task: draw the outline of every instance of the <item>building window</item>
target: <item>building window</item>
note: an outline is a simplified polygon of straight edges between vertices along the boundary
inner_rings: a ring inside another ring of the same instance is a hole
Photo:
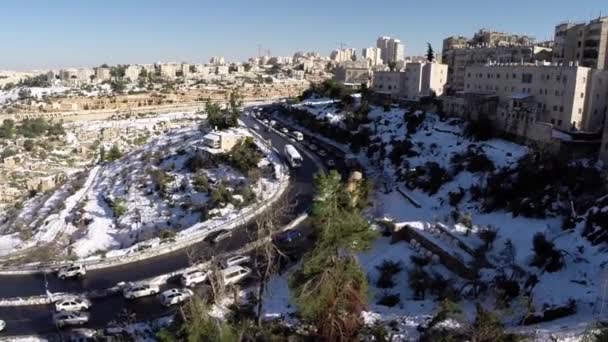
[[[555,124],[555,120],[553,119],[551,119],[551,124]]]
[[[562,120],[558,120],[557,123],[557,125],[561,127],[562,123]]]
[[[561,105],[559,108],[560,113],[563,113],[564,109],[563,105],[562,107]]]
[[[584,98],[584,93],[582,92],[581,91],[580,98]]]
[[[533,77],[533,75],[528,73],[524,73],[523,75],[522,73],[522,83],[528,84],[532,83]]]
[[[557,111],[558,110],[558,106],[556,105],[553,106],[553,111]]]

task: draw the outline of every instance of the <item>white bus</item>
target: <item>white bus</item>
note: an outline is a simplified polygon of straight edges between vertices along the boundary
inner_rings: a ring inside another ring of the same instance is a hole
[[[284,153],[289,163],[292,168],[296,168],[301,166],[303,160],[301,156],[294,146],[290,144],[286,144],[284,149]]]

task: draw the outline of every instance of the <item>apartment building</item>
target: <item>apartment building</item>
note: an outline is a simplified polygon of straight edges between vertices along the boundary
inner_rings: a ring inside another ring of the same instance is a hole
[[[125,68],[125,75],[124,77],[132,81],[134,81],[138,80],[140,73],[141,75],[142,67],[138,65],[129,65],[129,66]]]
[[[398,39],[393,38],[385,36],[377,38],[376,47],[381,50],[381,58],[384,63],[391,63],[403,60],[404,56],[404,46],[402,42]]]
[[[608,17],[601,17],[586,23],[561,23],[555,27],[553,58],[554,62],[562,63],[577,62],[582,66],[599,69],[608,69]]]
[[[110,68],[100,67],[96,68],[95,69],[95,78],[100,81],[106,81],[110,79],[111,77]]]
[[[335,74],[334,79],[337,81],[353,88],[359,88],[363,83],[368,84],[370,83],[371,71],[366,62],[352,62],[344,62],[337,65],[335,69]]]
[[[383,63],[382,56],[382,52],[380,48],[374,47],[367,47],[369,48],[364,48],[362,51],[362,57],[367,61],[369,66],[371,67],[384,64]]]
[[[603,161],[607,166],[608,164],[608,123],[606,122],[605,121],[600,148],[599,159]]]
[[[176,77],[177,68],[177,64],[160,64],[160,75],[165,78],[172,79]]]
[[[530,63],[536,61],[550,61],[552,56],[550,44],[546,43],[536,44],[534,39],[528,36],[485,30],[479,30],[471,39],[461,36],[449,37],[443,40],[442,62],[448,65],[448,89],[454,92],[464,90],[466,68],[472,66],[482,66],[491,61],[502,63]]]
[[[434,95],[440,96],[444,94],[445,88],[447,81],[447,65],[437,63],[423,62],[421,63],[407,63],[403,71],[379,71],[373,73],[372,89],[376,92],[382,94],[395,98],[410,100],[418,100],[422,97]]]
[[[351,61],[355,60],[356,56],[356,53],[355,49],[351,48],[347,48],[345,49],[341,49],[332,51],[330,55],[330,59],[335,62],[339,63],[344,62]]]
[[[475,66],[467,68],[465,81],[466,85],[465,92],[474,93],[483,93],[496,95],[500,104],[511,106],[499,114],[503,116],[511,115],[509,109],[517,108],[523,101],[532,106],[525,116],[519,114],[519,119],[549,123],[555,128],[565,131],[596,131],[602,126],[606,112],[606,107],[608,92],[608,80],[605,72],[589,68],[572,65],[567,66],[545,63],[535,64],[498,64],[483,66]]]
[[[225,60],[224,57],[218,56],[214,56],[210,58],[210,62],[209,63],[213,65],[221,65],[225,64]]]

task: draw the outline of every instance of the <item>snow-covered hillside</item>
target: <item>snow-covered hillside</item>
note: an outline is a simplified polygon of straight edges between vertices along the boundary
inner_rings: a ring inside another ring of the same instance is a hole
[[[604,267],[608,259],[603,245],[594,246],[582,236],[585,229],[584,212],[572,229],[564,231],[563,203],[556,203],[543,214],[529,217],[511,212],[508,207],[488,208],[485,189],[489,177],[497,172],[518,172],[519,161],[530,152],[528,148],[502,139],[476,141],[465,135],[465,123],[456,118],[443,118],[436,114],[402,108],[370,106],[367,118],[358,129],[370,131],[368,143],[358,150],[357,157],[378,187],[369,216],[390,218],[399,227],[407,227],[453,256],[465,267],[478,271],[476,280],[464,279],[434,259],[415,273],[411,255],[426,258],[434,254],[417,244],[406,241],[390,244],[388,238],[379,238],[372,250],[358,256],[367,273],[372,290],[370,311],[365,314],[367,322],[390,321],[400,335],[409,338],[418,336],[417,327],[435,314],[439,301],[445,294],[429,292],[423,300],[414,295],[410,286],[412,274],[429,276],[429,285],[439,280],[459,293],[456,299],[469,317],[474,313],[474,303],[479,303],[497,312],[510,329],[517,331],[522,323],[531,324],[541,330],[557,326],[574,328],[600,318],[606,271]],[[335,101],[325,98],[312,98],[292,106],[291,113],[278,115],[282,120],[289,120],[305,134],[314,135],[346,152],[350,146],[335,142],[336,136],[326,136],[308,129],[311,125],[303,121],[300,113],[293,114],[293,109],[308,112],[311,117],[328,125],[346,129],[350,114]],[[384,261],[399,263],[402,269],[395,276],[394,284],[389,288],[378,287],[379,268]],[[377,303],[387,295],[394,306],[390,307]]]

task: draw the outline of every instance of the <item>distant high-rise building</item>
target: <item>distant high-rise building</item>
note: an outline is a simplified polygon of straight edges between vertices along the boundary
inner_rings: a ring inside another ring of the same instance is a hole
[[[368,61],[369,66],[374,66],[383,64],[382,56],[381,54],[382,52],[380,48],[374,47],[369,47],[362,50],[362,57],[366,60]]]
[[[223,65],[225,64],[225,60],[224,57],[218,56],[212,56],[210,60],[210,64],[217,65]]]
[[[578,64],[583,66],[598,69],[608,69],[608,17],[601,17],[586,23],[563,23],[556,26],[555,30],[553,56],[553,61],[559,63],[578,62]]]
[[[384,63],[389,63],[398,61],[403,60],[404,56],[404,46],[399,39],[384,36],[378,38],[376,43],[377,47],[381,50],[381,58]]]
[[[331,60],[332,60],[339,63],[343,62],[352,61],[356,58],[356,53],[355,49],[350,48],[346,48],[346,49],[333,50],[330,56]]]

